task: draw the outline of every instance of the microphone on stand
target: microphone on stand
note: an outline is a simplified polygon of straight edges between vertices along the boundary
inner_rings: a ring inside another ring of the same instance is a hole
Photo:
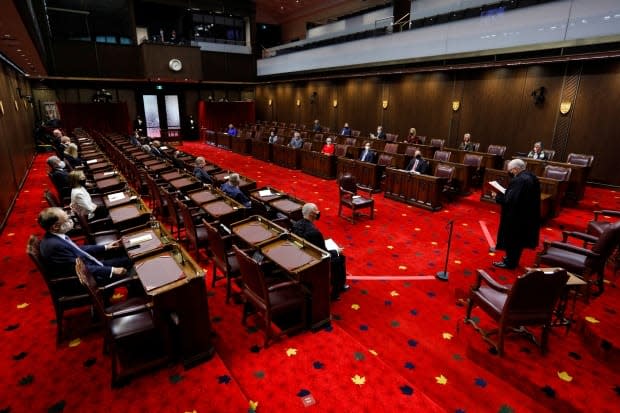
[[[438,279],[444,281],[448,281],[448,277],[449,275],[447,270],[451,241],[453,229],[454,220],[450,220],[447,225],[449,228],[448,242],[445,261],[444,270],[442,271],[437,272],[436,277]]]

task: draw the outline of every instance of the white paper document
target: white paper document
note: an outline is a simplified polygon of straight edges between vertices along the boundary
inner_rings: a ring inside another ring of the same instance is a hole
[[[104,171],[103,176],[108,176],[115,175],[116,172],[114,171],[107,171],[109,172],[105,172]]]
[[[494,180],[495,181],[490,181],[487,183],[495,189],[503,194],[505,194],[506,190],[500,183]]]
[[[93,164],[98,162],[98,159],[90,159],[92,160],[87,160],[86,163],[89,164]]]
[[[139,244],[143,242],[148,241],[152,239],[152,235],[147,233],[143,235],[129,239],[129,242],[130,246]]]
[[[113,193],[108,195],[108,199],[111,203],[112,202],[124,199],[125,197],[125,196],[124,192],[116,192],[118,193]]]
[[[337,245],[333,239],[330,238],[325,240],[325,245],[327,250],[330,251],[335,251],[339,254],[340,253],[342,249]]]
[[[264,197],[270,196],[275,194],[273,193],[272,193],[270,189],[266,189],[264,190],[260,190],[259,192],[259,196]]]
[[[166,146],[162,146],[158,149],[162,150],[166,150],[169,148]]]

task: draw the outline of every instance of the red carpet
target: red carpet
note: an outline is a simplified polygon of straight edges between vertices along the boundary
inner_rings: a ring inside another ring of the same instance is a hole
[[[177,365],[134,379],[128,386],[114,391],[109,387],[110,361],[102,354],[100,333],[82,334],[78,346],[56,348],[52,306],[42,280],[24,252],[29,233],[40,233],[34,218],[44,204],[41,192],[49,183],[44,170],[45,156],[39,156],[4,232],[6,270],[0,277],[0,369],[0,412],[49,411],[240,412],[249,410],[249,400],[258,402],[257,412],[305,411],[301,398],[312,394],[317,404],[307,408],[316,411],[403,411],[494,412],[613,411],[620,401],[617,349],[620,344],[617,318],[620,293],[610,285],[603,296],[594,300],[588,308],[579,303],[580,326],[574,326],[566,336],[563,327],[552,330],[549,353],[543,357],[534,345],[517,337],[508,339],[504,358],[489,353],[487,345],[472,328],[461,323],[465,310],[457,301],[473,282],[476,268],[485,268],[502,282],[510,282],[519,271],[493,271],[489,264],[494,261],[478,221],[484,221],[494,237],[498,221],[498,208],[479,201],[478,193],[450,204],[443,211],[432,213],[385,199],[377,193],[375,220],[362,219],[354,225],[337,217],[337,184],[198,143],[185,143],[183,149],[257,180],[318,204],[322,212],[318,227],[346,249],[348,274],[355,276],[411,276],[411,280],[353,280],[353,289],[332,305],[333,327],[316,333],[305,332],[262,349],[263,332],[241,326],[241,306],[224,303],[224,282],[218,283],[209,302],[216,338],[217,355],[212,360],[186,372]],[[542,238],[558,239],[561,229],[583,229],[595,209],[620,209],[620,196],[613,191],[590,188],[577,208],[566,208],[543,228]],[[455,220],[448,283],[415,277],[433,275],[444,268],[448,220]],[[535,251],[526,251],[521,265],[533,265]],[[211,266],[203,258],[202,264],[210,273]],[[597,324],[584,320],[587,316],[596,318]],[[579,332],[587,332],[585,342]]]

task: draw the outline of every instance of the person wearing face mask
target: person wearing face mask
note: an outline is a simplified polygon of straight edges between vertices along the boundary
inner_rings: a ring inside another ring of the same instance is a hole
[[[268,141],[269,144],[276,144],[278,141],[278,137],[275,131],[275,130],[272,129],[270,132],[270,135]]]
[[[371,145],[370,142],[366,142],[364,148],[365,149],[361,152],[359,161],[374,163],[376,162],[376,152],[371,149]]]
[[[71,201],[70,206],[73,212],[80,215],[85,214],[87,215],[88,219],[92,219],[96,217],[103,217],[107,215],[107,212],[103,204],[99,205],[95,203],[86,188],[86,178],[83,172],[79,170],[70,172],[69,176],[69,180],[71,187]]]
[[[335,145],[333,145],[332,140],[332,139],[328,137],[326,140],[326,142],[322,148],[321,153],[325,154],[326,155],[334,155],[335,149]]]
[[[334,250],[327,250],[324,237],[314,224],[320,217],[320,212],[315,203],[305,203],[302,208],[302,219],[298,221],[292,226],[291,231],[293,234],[297,235],[321,249],[329,252],[331,256],[330,268],[331,278],[330,278],[332,289],[331,296],[332,300],[338,300],[341,293],[351,289],[346,283],[346,257],[338,251]]]
[[[42,210],[38,217],[38,223],[46,231],[40,245],[41,258],[52,276],[59,276],[69,274],[75,274],[75,262],[78,257],[84,261],[88,270],[94,277],[99,285],[103,286],[115,281],[115,277],[125,275],[132,264],[131,260],[122,252],[120,239],[104,245],[87,245],[79,246],[72,241],[66,234],[73,229],[73,222],[67,213],[62,208],[52,207]],[[101,256],[107,251],[115,250],[120,253],[113,257],[100,260],[97,256]]]
[[[502,261],[493,262],[493,265],[500,268],[513,269],[517,267],[524,247],[533,249],[538,246],[541,216],[540,211],[540,184],[538,178],[526,169],[524,161],[520,159],[513,159],[508,164],[507,169],[512,178],[504,193],[492,193],[497,203],[501,205],[501,212],[496,249],[506,251],[506,255]]]
[[[417,174],[428,174],[430,167],[429,162],[425,160],[422,156],[420,151],[416,150],[414,154],[414,158],[410,161],[406,168],[406,171],[411,172]]]
[[[49,169],[48,175],[52,181],[59,195],[63,199],[70,198],[71,188],[69,182],[69,178],[68,171],[64,168],[66,167],[65,162],[61,160],[58,156],[50,156],[47,160],[47,162]]]

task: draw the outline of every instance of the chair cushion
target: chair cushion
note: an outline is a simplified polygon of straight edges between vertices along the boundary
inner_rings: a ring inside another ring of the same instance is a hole
[[[486,303],[488,306],[498,313],[501,313],[508,295],[504,293],[499,292],[487,286],[482,285],[475,293],[479,299]]]
[[[567,270],[567,271],[579,274],[583,274],[586,263],[586,256],[584,255],[564,250],[559,248],[549,247],[545,254],[540,256],[541,263],[551,267],[561,267]]]
[[[152,318],[148,312],[141,312],[133,315],[123,316],[111,320],[110,325],[111,334],[115,338],[120,338],[153,329],[154,327]]]

